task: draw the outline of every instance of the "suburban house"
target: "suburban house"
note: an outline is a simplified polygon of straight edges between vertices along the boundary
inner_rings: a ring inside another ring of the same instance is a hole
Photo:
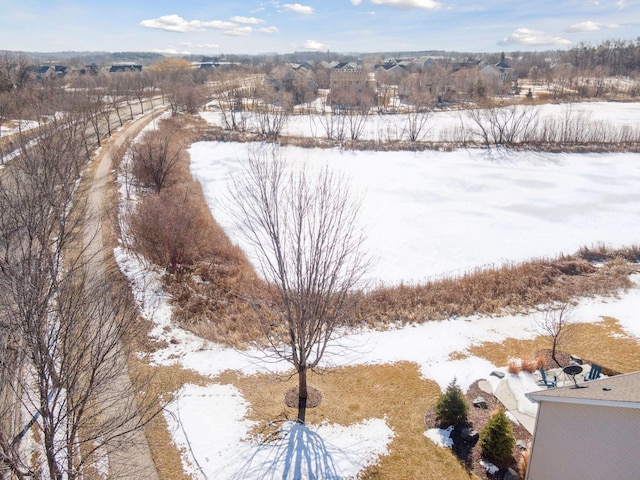
[[[289,65],[279,65],[272,69],[267,78],[270,85],[276,90],[284,90],[291,91],[296,87],[303,87],[313,92],[317,92],[318,86],[315,82],[313,72],[304,67],[300,66],[297,67]]]
[[[526,394],[529,399],[539,404],[526,479],[533,480],[566,479],[571,478],[585,480],[607,479],[630,480],[640,478],[640,371],[581,383],[579,388],[568,386],[543,390]]]
[[[367,89],[375,89],[375,81],[367,72],[363,71],[333,70],[330,75],[330,85],[332,90],[339,90],[361,92]]]
[[[397,64],[383,64],[381,65],[376,65],[374,72],[377,80],[387,83],[398,83],[400,79],[407,75],[408,73],[404,66]]]
[[[508,82],[512,82],[516,79],[515,70],[503,61],[502,61],[494,65],[487,65],[480,70],[481,74],[486,77],[490,77],[504,83]]]
[[[114,65],[111,65],[109,69],[109,73],[113,73],[134,72],[138,72],[142,71],[142,65],[128,64],[118,64]]]
[[[409,65],[409,69],[414,72],[417,71],[421,71],[432,67],[438,64],[436,62],[432,57],[421,57],[416,59]]]
[[[68,66],[58,65],[41,65],[36,67],[34,66],[27,69],[29,72],[34,74],[37,79],[61,78],[65,76],[72,71]]]
[[[352,62],[341,62],[332,67],[334,71],[349,72],[355,72],[359,70],[358,66],[356,63]]]

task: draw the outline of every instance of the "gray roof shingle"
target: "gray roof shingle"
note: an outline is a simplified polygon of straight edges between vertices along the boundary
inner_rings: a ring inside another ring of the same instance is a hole
[[[528,393],[527,397],[536,402],[545,401],[599,405],[616,406],[634,408],[640,408],[640,372],[613,376],[579,384],[582,388],[571,386],[560,387]]]

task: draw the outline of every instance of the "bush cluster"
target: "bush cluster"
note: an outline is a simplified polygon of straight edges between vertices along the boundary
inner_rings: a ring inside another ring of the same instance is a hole
[[[468,414],[468,405],[464,396],[455,379],[447,386],[446,390],[438,399],[434,410],[438,419],[445,425],[451,425],[458,426],[466,423]]]
[[[515,444],[512,427],[508,418],[503,410],[499,410],[492,415],[481,432],[479,442],[482,452],[483,457],[491,461],[495,461],[499,462],[507,460],[511,457],[513,448]]]

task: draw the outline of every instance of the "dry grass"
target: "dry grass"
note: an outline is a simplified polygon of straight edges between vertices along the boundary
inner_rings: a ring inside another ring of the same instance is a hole
[[[368,294],[360,312],[360,318],[373,325],[385,325],[391,322],[409,323],[477,314],[496,315],[530,310],[538,305],[556,301],[568,301],[573,298],[600,295],[612,295],[620,290],[632,287],[628,275],[637,269],[637,265],[629,262],[615,251],[608,251],[609,255],[603,267],[598,269],[578,255],[560,257],[548,260],[543,259],[470,272],[462,276],[431,281],[423,285],[405,285],[378,289]]]
[[[640,343],[625,332],[617,320],[607,317],[596,323],[574,323],[575,329],[570,340],[563,349],[572,354],[582,358],[586,361],[597,363],[614,372],[627,373],[640,370]],[[549,342],[540,336],[530,340],[507,339],[501,343],[488,342],[470,347],[468,353],[488,360],[497,366],[508,365],[512,358],[521,358],[534,355],[537,351],[550,348]]]
[[[603,373],[607,374],[607,370],[622,373],[628,373],[640,370],[640,344],[637,339],[625,332],[618,321],[610,317],[604,317],[601,322],[590,324],[576,324],[576,330],[566,348],[569,352],[582,358],[586,361],[596,363],[603,366]]]
[[[250,341],[262,337],[262,331],[252,310],[246,301],[248,289],[260,290],[260,282],[242,251],[228,239],[227,235],[212,217],[199,184],[192,179],[189,168],[189,156],[185,146],[201,137],[204,125],[203,121],[184,116],[179,116],[159,123],[158,130],[171,138],[173,150],[182,145],[175,172],[172,176],[173,186],[164,190],[160,208],[167,215],[167,205],[171,204],[171,195],[176,196],[177,213],[180,217],[171,221],[164,215],[152,228],[148,221],[153,217],[147,214],[141,216],[145,223],[141,228],[152,233],[149,238],[174,238],[174,232],[178,231],[182,235],[192,235],[181,239],[180,270],[164,276],[166,288],[172,299],[174,320],[182,327],[201,337],[238,348],[242,347]],[[169,255],[164,245],[158,250],[148,242],[134,242],[144,256],[153,260]],[[194,222],[197,218],[198,233],[187,230]],[[187,187],[189,192],[189,202],[184,201],[184,192]],[[183,227],[180,219],[189,218],[189,225]],[[158,228],[159,224],[170,228]]]
[[[421,378],[417,365],[405,361],[391,365],[369,366],[356,366],[338,369],[323,375],[312,374],[309,379],[311,385],[321,390],[324,400],[318,407],[307,411],[307,424],[326,422],[349,426],[370,418],[384,418],[395,434],[388,455],[381,458],[378,464],[367,469],[361,476],[365,479],[422,479],[465,478],[469,475],[450,450],[437,447],[422,434],[425,430],[423,417],[426,411],[433,406],[441,392],[436,382]],[[259,422],[255,432],[268,431],[268,422],[285,418],[295,419],[297,411],[284,405],[284,395],[288,388],[296,385],[296,378],[286,379],[264,375],[245,377],[228,371],[219,378],[221,382],[232,383],[241,390],[244,398],[251,404],[250,419]]]
[[[513,358],[509,360],[508,367],[508,372],[512,374],[517,374],[523,371],[526,372],[533,373],[544,364],[544,360],[541,356],[535,359],[528,357],[524,358]]]

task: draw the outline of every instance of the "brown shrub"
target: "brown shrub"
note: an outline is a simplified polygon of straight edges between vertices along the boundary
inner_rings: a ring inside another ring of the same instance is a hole
[[[210,249],[213,235],[209,223],[210,214],[207,207],[202,203],[199,183],[192,182],[180,184],[160,192],[147,195],[132,213],[129,220],[133,236],[134,248],[154,263],[167,268],[169,273],[176,273],[204,258]]]
[[[512,359],[509,361],[508,368],[508,373],[517,375],[521,370],[521,364],[520,359]]]
[[[535,371],[540,367],[538,359],[527,358],[523,358],[522,360],[521,358],[521,370],[530,373],[536,372]]]
[[[525,479],[526,473],[528,466],[530,455],[529,451],[525,451],[523,452],[522,452],[518,460],[518,467],[519,479],[524,480]]]
[[[618,251],[608,251],[609,260],[600,268],[595,267],[579,255],[573,256],[563,256],[553,259],[538,259],[527,262],[506,264],[501,267],[473,270],[460,277],[447,277],[430,281],[422,285],[401,285],[376,289],[366,294],[359,317],[372,325],[383,325],[393,322],[419,322],[444,319],[475,314],[495,315],[525,311],[550,302],[565,302],[580,296],[611,295],[622,289],[632,287],[629,274],[637,269],[636,265],[627,261]],[[625,249],[626,255],[631,256],[638,247]]]
[[[531,373],[535,372],[540,366],[540,359],[524,358],[513,358],[509,360],[508,367],[508,372],[512,374],[517,374],[523,371]]]

